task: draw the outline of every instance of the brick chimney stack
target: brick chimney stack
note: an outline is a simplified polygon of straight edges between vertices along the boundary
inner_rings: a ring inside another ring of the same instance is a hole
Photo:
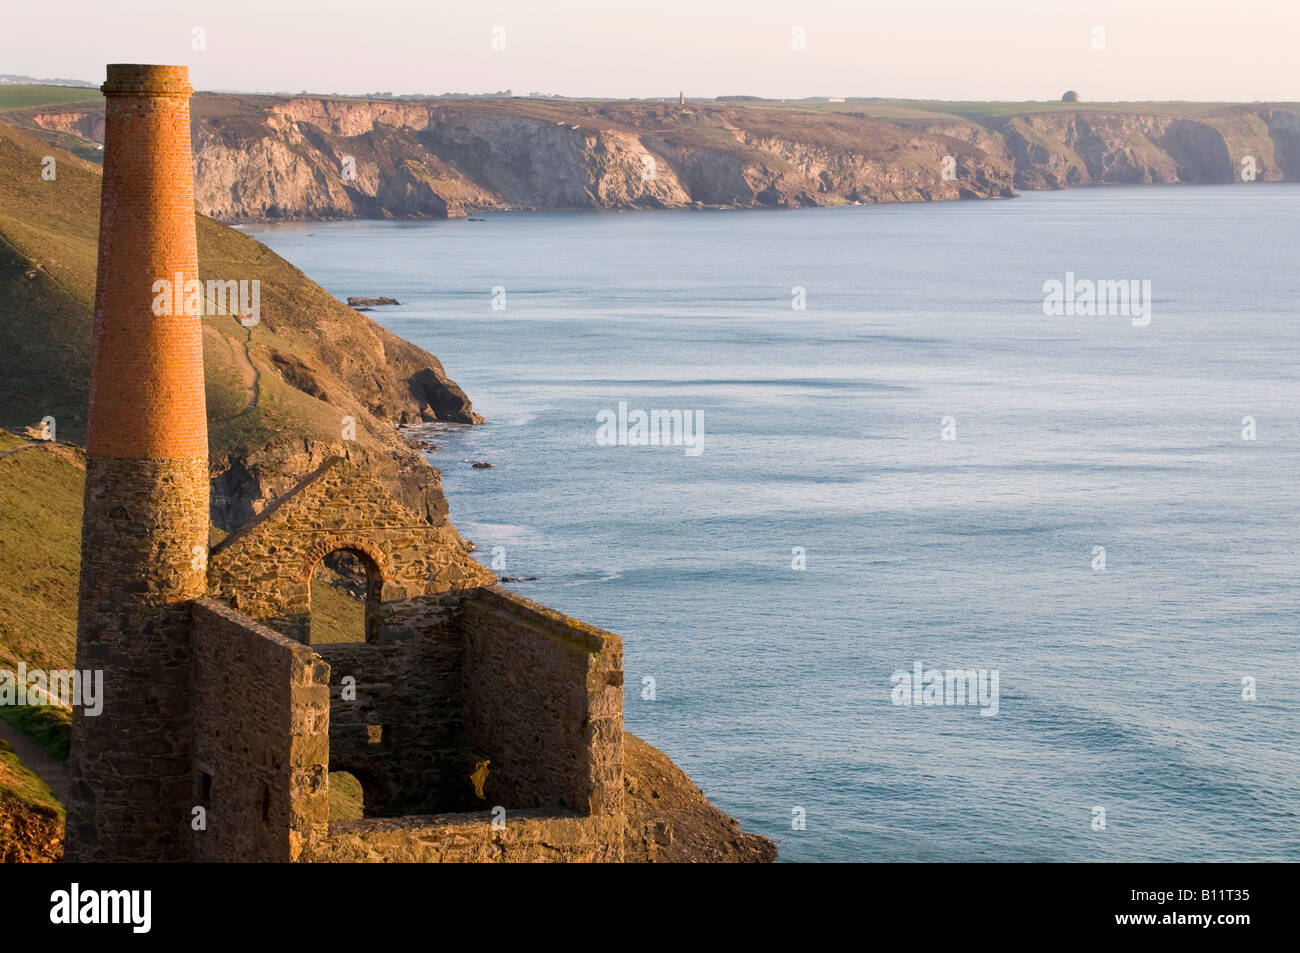
[[[190,808],[193,804],[189,600],[205,595],[209,492],[201,317],[183,305],[198,279],[187,67],[109,64],[104,87],[106,119],[97,283],[93,331],[76,668],[104,672],[103,712],[95,717],[74,709],[65,858],[75,860],[188,860],[192,841]]]

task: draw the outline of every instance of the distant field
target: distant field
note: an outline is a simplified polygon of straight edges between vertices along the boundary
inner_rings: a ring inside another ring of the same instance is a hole
[[[955,117],[975,120],[1060,110],[1105,110],[1184,115],[1206,115],[1246,105],[1297,108],[1297,103],[1248,104],[1168,101],[1079,102],[1065,104],[1058,99],[1037,101],[965,101],[853,98],[839,104],[820,99],[687,99],[687,106],[753,107],[854,113],[885,118],[918,118]],[[470,98],[433,98],[425,100],[394,100],[432,105],[480,105],[490,109],[507,108],[517,109],[529,103],[546,115],[622,103],[653,106],[676,106],[676,100],[564,99],[547,99],[524,97],[478,97]],[[0,86],[0,110],[101,101],[103,95],[96,89],[42,85]],[[384,101],[382,97],[309,92],[300,94],[241,93],[230,96],[262,96],[283,101],[300,97],[362,102]]]
[[[1248,103],[1171,101],[1063,102],[1058,99],[1037,101],[965,101],[850,98],[843,102],[831,102],[825,99],[793,99],[687,98],[686,108],[778,109],[796,112],[845,113],[889,119],[963,119],[977,121],[1046,112],[1079,111],[1112,111],[1192,117],[1221,115],[1246,108],[1275,107],[1295,110],[1300,107],[1299,103]],[[450,105],[550,118],[562,117],[591,108],[599,109],[619,105],[667,110],[666,115],[676,115],[676,99],[655,100],[587,99],[548,99],[525,97],[484,97],[463,99],[402,100],[429,105]],[[364,102],[382,101],[375,97],[307,93],[300,97],[274,97],[283,100],[290,98],[317,98]],[[242,98],[231,96],[232,103],[242,109],[248,105]]]
[[[0,109],[14,109],[26,107],[71,103],[96,102],[103,99],[99,89],[42,85],[0,85]]]
[[[735,105],[765,106],[795,110],[811,110],[859,114],[886,119],[962,119],[976,122],[1034,113],[1073,111],[1079,112],[1112,111],[1193,117],[1204,117],[1234,112],[1248,105],[1257,107],[1264,104],[1135,101],[1127,102],[1062,102],[1058,100],[1013,102],[851,99],[840,104],[823,101],[746,101]],[[1297,108],[1295,103],[1268,104],[1288,108]]]

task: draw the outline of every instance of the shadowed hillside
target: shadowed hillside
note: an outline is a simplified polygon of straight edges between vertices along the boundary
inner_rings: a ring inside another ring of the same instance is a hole
[[[198,217],[199,272],[204,279],[260,282],[260,322],[247,328],[232,313],[205,316],[205,355],[213,483],[213,520],[226,530],[240,525],[331,455],[363,460],[383,476],[413,510],[435,524],[447,518],[438,473],[393,430],[397,424],[420,421],[481,422],[463,392],[448,379],[436,358],[345,306],[260,243],[203,216]],[[58,439],[78,441],[84,437],[98,229],[100,167],[54,149],[25,131],[0,125],[0,423],[15,431],[53,415]],[[55,179],[42,178],[43,158],[55,157]],[[355,421],[355,439],[343,439],[351,430],[345,417]]]

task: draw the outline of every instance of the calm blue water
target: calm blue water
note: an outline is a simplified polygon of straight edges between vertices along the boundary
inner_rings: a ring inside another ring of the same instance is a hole
[[[404,304],[372,316],[438,355],[490,423],[437,434],[452,517],[486,561],[502,546],[508,575],[541,577],[516,590],[624,637],[627,727],[667,752],[720,807],[779,842],[784,860],[1252,860],[1300,858],[1300,669],[1297,646],[1300,509],[1300,333],[1295,274],[1300,255],[1300,185],[1074,190],[1005,201],[771,212],[667,212],[485,215],[486,222],[348,223],[258,229],[254,234],[336,294],[395,295]],[[999,671],[999,714],[983,718],[975,706],[893,706],[890,674],[923,665]],[[1078,278],[1151,280],[1152,322],[1136,328],[1128,317],[1044,317],[1043,282]],[[705,448],[597,445],[596,414],[623,401],[633,408],[702,411]],[[506,311],[492,311],[492,287],[504,286]],[[791,310],[793,287],[805,288],[807,310]],[[1257,700],[1242,700],[1245,676],[1256,678]],[[792,548],[806,550],[806,570],[792,570]],[[954,418],[956,440],[941,439],[942,418]],[[1241,439],[1246,415],[1256,419],[1256,440]],[[1094,807],[1105,808],[1106,830],[1094,830]]]

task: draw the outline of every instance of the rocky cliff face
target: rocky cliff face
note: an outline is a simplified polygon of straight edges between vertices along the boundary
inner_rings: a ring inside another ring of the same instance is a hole
[[[1013,188],[1038,189],[1090,184],[1235,181],[1245,157],[1251,156],[1260,182],[1300,176],[1300,116],[1287,110],[1224,106],[1203,117],[1072,109],[990,119],[919,123],[769,106],[541,103],[534,101],[395,103],[311,99],[238,101],[216,96],[196,99],[197,182],[200,207],[220,219],[462,216],[472,209],[804,206],[1013,196]]]
[[[83,109],[68,111],[52,110],[54,111],[39,110],[29,111],[28,118],[32,124],[41,128],[80,137],[86,140],[102,144],[104,137],[105,118],[102,107],[97,109]]]
[[[791,114],[781,110],[716,106],[671,107],[660,104],[561,104],[530,101],[423,103],[201,96],[195,98],[196,197],[200,210],[222,220],[458,217],[474,209],[632,208],[797,206],[1011,196],[1013,172],[1008,163],[958,139],[857,116]],[[956,179],[944,176],[944,155],[956,156]]]
[[[1300,169],[1290,157],[1281,157],[1267,120],[1260,114],[1225,115],[1212,120],[1195,120],[1166,116],[1098,112],[1044,113],[1008,119],[997,128],[1015,167],[1015,186],[1026,189],[1058,188],[1093,184],[1224,183],[1240,179],[1243,159],[1252,158],[1257,181],[1279,181],[1296,176]],[[1288,118],[1294,123],[1295,114],[1274,113],[1280,131]]]
[[[1292,107],[1176,104],[1129,109],[1073,105],[982,116],[884,119],[857,112],[833,112],[804,104],[604,102],[530,100],[376,100],[200,94],[193,101],[197,204],[202,212],[224,221],[295,219],[460,217],[475,209],[523,209],[805,206],[1014,196],[1014,189],[1050,189],[1082,185],[1237,181],[1248,161],[1258,182],[1300,178],[1300,111]],[[24,110],[1,117],[56,136],[102,137],[102,112],[78,105]]]
[[[745,832],[735,820],[712,805],[691,779],[665,755],[638,737],[624,733],[626,831],[624,839],[626,863],[691,863],[695,862],[764,863],[776,861],[778,846],[766,837]]]

